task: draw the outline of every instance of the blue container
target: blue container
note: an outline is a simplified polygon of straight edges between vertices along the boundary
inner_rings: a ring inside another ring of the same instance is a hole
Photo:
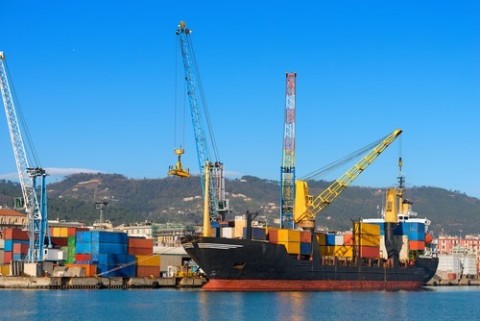
[[[329,246],[334,246],[335,244],[335,234],[334,234],[328,233],[330,234],[326,234],[326,245]]]
[[[424,241],[425,237],[425,224],[418,222],[408,222],[410,223],[406,223],[408,228],[408,236],[409,240],[422,241]]]
[[[92,243],[92,246],[91,253],[106,254],[127,254],[128,252],[128,246],[125,242],[124,244],[118,243]]]
[[[97,265],[97,270],[99,274],[103,277],[135,277],[136,275],[136,266],[135,264],[123,266],[121,265],[108,265],[101,264]]]
[[[252,227],[252,239],[257,240],[266,240],[266,230],[263,228],[256,227]],[[247,236],[247,229],[245,226],[243,229],[243,238],[246,238]]]
[[[81,254],[91,254],[92,252],[92,243],[87,243],[77,242],[75,246],[75,252]]]
[[[311,253],[312,248],[312,244],[311,243],[307,243],[301,242],[300,245],[300,254],[305,255],[310,255]]]
[[[91,243],[91,231],[77,231],[76,234],[76,243],[80,242],[83,243]]]
[[[128,244],[128,237],[127,233],[122,232],[100,231],[90,231],[91,235],[91,242],[94,243],[117,243]]]
[[[13,250],[13,240],[12,240],[9,239],[4,241],[4,251],[12,252]]]
[[[98,257],[98,264],[101,265],[106,265],[110,266],[127,264],[136,262],[136,257],[132,255],[116,254],[99,254]]]

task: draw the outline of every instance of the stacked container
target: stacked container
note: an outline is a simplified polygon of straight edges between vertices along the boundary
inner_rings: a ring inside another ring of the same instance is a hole
[[[305,255],[311,255],[311,232],[307,231],[303,231],[286,229],[282,229],[268,228],[268,238],[270,243],[280,244],[284,245],[288,254]]]
[[[371,223],[356,222],[354,225],[354,244],[361,258],[380,258],[380,226],[377,224]]]
[[[153,254],[153,239],[149,239],[133,237],[128,238],[128,254],[135,256],[136,260],[136,276],[141,277],[160,277],[160,257]]]
[[[81,259],[76,263],[92,265],[91,264],[97,265],[97,273],[107,277],[134,277],[136,271],[135,256],[129,255],[127,251],[128,245],[128,237],[126,233],[120,232],[98,231],[81,231],[76,233],[76,258]],[[81,253],[85,256],[80,257]]]
[[[8,264],[12,261],[19,261],[24,260],[28,253],[29,239],[27,232],[16,228],[7,228],[3,230],[4,236],[4,264]]]

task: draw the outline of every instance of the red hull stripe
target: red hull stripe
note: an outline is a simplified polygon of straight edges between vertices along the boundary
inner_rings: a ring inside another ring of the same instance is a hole
[[[227,280],[211,279],[201,288],[207,291],[366,291],[385,290],[389,291],[402,290],[415,290],[421,288],[423,284],[422,282],[410,281],[346,281],[324,280],[312,281],[290,280]]]

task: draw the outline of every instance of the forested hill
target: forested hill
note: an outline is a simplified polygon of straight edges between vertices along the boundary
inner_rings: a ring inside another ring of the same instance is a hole
[[[95,207],[95,201],[104,201],[108,203],[104,213],[104,218],[110,220],[114,224],[141,222],[146,220],[159,223],[171,222],[202,223],[203,201],[199,177],[184,178],[170,177],[159,179],[131,179],[118,174],[75,174],[60,181],[48,184],[48,218],[83,222],[90,224],[99,218],[99,212]],[[458,192],[434,187],[414,187],[406,189],[406,197],[413,202],[413,209],[417,212],[419,217],[428,217],[432,222],[432,228],[435,234],[445,233],[453,235],[480,234],[480,200]],[[385,188],[373,188],[350,186],[345,192],[317,217],[317,223],[333,230],[346,230],[350,228],[352,219],[372,217],[378,217],[384,201]],[[278,182],[245,175],[242,179],[227,180],[226,185],[227,196],[230,201],[232,212],[227,218],[232,219],[236,215],[244,214],[247,210],[265,215],[271,223],[279,214],[278,206],[280,193]],[[13,207],[13,198],[21,195],[20,184],[7,181],[0,181],[0,206]],[[316,195],[330,183],[322,181],[309,181],[310,194]]]

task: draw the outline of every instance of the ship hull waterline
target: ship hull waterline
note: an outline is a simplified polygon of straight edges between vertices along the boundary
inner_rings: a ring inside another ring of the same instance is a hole
[[[371,261],[364,261],[361,265],[349,266],[339,261],[334,264],[326,264],[318,255],[314,255],[308,260],[300,260],[287,253],[284,246],[263,241],[206,237],[199,237],[195,239],[186,240],[183,244],[185,250],[206,274],[208,281],[202,288],[207,291],[368,291],[383,290],[390,291],[419,289],[434,276],[438,265],[438,258],[418,258],[413,265],[390,267],[383,265],[371,265]]]

